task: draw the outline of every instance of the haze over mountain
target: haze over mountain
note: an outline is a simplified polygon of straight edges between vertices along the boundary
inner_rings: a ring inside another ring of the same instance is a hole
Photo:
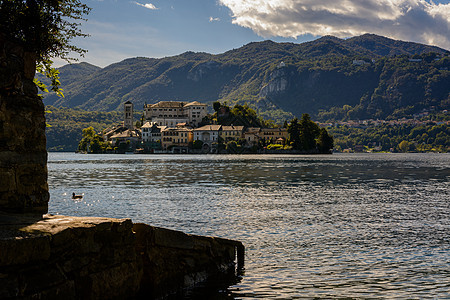
[[[230,104],[247,102],[264,116],[280,120],[310,112],[316,119],[324,120],[350,118],[373,118],[400,117],[426,109],[450,109],[450,59],[448,51],[437,47],[395,40],[371,34],[366,34],[345,40],[330,36],[323,37],[311,42],[299,44],[267,41],[251,43],[218,55],[188,52],[175,56],[157,59],[140,57],[127,59],[103,68],[84,63],[63,66],[59,70],[65,98],[59,98],[55,95],[47,95],[43,101],[47,105],[102,111],[121,110],[123,102],[132,101],[138,111],[145,104],[166,100],[198,101],[208,103],[218,100]]]

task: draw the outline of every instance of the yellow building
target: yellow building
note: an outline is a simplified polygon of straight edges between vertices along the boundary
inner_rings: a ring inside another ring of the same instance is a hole
[[[251,145],[255,145],[259,140],[263,140],[269,143],[273,143],[284,144],[288,137],[288,133],[286,128],[248,128],[246,132],[244,133],[244,137],[247,142],[247,144]],[[280,142],[283,140],[285,142]]]
[[[235,126],[231,125],[233,126],[222,126],[219,132],[219,135],[223,142],[233,141],[232,140],[236,141],[243,137],[244,127],[245,126]]]
[[[271,140],[274,142],[278,139],[282,139],[287,140],[288,136],[288,133],[286,128],[262,128],[260,134],[260,138],[267,140]]]
[[[187,147],[189,143],[193,141],[193,130],[189,128],[185,127],[176,127],[174,128],[166,128],[161,131],[161,145],[163,150],[167,150],[170,146]]]

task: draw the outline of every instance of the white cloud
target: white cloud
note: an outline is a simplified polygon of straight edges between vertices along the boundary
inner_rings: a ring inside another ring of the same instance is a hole
[[[316,36],[331,35],[342,37],[346,37],[369,33],[374,33],[398,39],[407,40],[436,45],[450,50],[450,4],[436,4],[422,0],[286,0],[219,0],[221,5],[228,7],[232,13],[233,23],[251,29],[257,34],[263,37],[279,36],[284,37],[296,37],[307,34],[311,34]]]
[[[217,17],[215,18],[211,16],[209,19],[209,23],[210,22],[220,21],[220,18]]]
[[[155,10],[159,8],[155,7],[155,5],[151,3],[143,4],[142,4],[138,2],[133,2],[137,5],[144,7],[148,9]]]

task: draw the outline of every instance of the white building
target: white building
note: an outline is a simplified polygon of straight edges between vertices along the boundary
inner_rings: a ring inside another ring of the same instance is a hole
[[[194,130],[194,140],[198,140],[202,141],[207,144],[211,145],[213,142],[217,143],[219,138],[220,134],[221,125],[205,125],[205,126],[195,129]]]
[[[162,131],[167,128],[165,127],[167,126],[159,126],[155,123],[146,122],[141,128],[142,136],[142,141],[145,142],[161,142],[162,136]]]
[[[181,123],[185,123],[196,128],[198,125],[207,114],[207,105],[196,101],[190,103],[174,101],[162,101],[155,104],[148,104],[144,105],[144,114],[146,119],[161,126],[176,127],[177,124]]]

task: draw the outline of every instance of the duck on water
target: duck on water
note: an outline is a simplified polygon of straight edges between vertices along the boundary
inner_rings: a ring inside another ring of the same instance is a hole
[[[83,197],[83,195],[82,194],[78,195],[74,193],[72,195],[72,199],[82,199]]]

